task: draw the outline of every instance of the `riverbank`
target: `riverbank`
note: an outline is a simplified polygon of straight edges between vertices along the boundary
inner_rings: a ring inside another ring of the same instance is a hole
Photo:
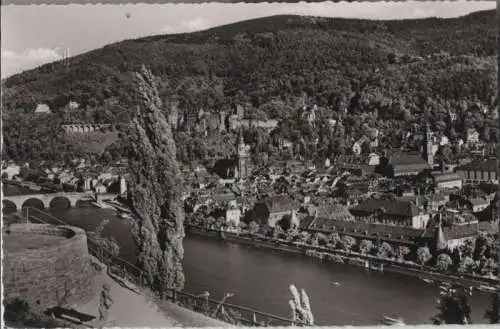
[[[395,273],[363,270],[356,266],[348,266],[331,261],[321,261],[294,253],[275,251],[265,248],[258,248],[235,243],[228,243],[224,240],[192,235],[184,239],[184,257],[183,266],[186,280],[183,291],[196,296],[209,291],[211,300],[220,301],[226,292],[236,294],[225,303],[225,310],[228,302],[287,318],[290,312],[288,302],[290,295],[288,287],[292,283],[306,290],[310,298],[317,325],[354,326],[366,326],[377,325],[382,316],[401,317],[409,325],[430,323],[430,316],[436,312],[435,300],[439,293],[438,287],[427,283],[414,276]],[[66,209],[49,209],[50,214],[69,224],[92,232],[103,219],[111,219],[102,232],[106,236],[115,238],[121,247],[119,257],[134,265],[137,261],[135,247],[127,220],[119,218],[114,210],[90,207]],[[473,323],[487,323],[483,313],[490,306],[490,294],[479,292],[472,295]],[[178,301],[182,307],[194,308],[181,297]],[[284,321],[275,320],[272,325],[285,325]],[[244,316],[252,320],[253,316],[245,311]]]
[[[326,261],[333,262],[361,267],[382,272],[391,272],[419,278],[429,283],[438,282],[454,283],[469,287],[473,287],[486,292],[491,292],[493,287],[498,290],[498,278],[480,277],[468,274],[462,274],[458,275],[447,273],[441,273],[408,261],[403,262],[392,259],[383,259],[373,256],[354,252],[350,252],[322,247],[317,247],[301,244],[290,245],[287,241],[260,237],[247,237],[234,232],[222,231],[187,225],[186,230],[187,235],[192,234],[211,238],[222,241],[282,252],[304,255],[304,256],[317,258]]]

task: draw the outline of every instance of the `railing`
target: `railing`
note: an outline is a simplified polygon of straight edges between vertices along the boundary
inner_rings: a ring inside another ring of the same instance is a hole
[[[301,326],[305,324],[301,323],[298,323],[286,318],[277,316],[271,314],[240,306],[221,302],[216,300],[198,296],[183,292],[177,292],[176,299],[179,304],[183,306],[204,314],[211,317],[215,317],[223,321],[234,325],[253,326],[287,326],[296,325]]]
[[[225,303],[225,297],[220,301],[172,289],[162,289],[151,284],[147,273],[135,265],[113,254],[108,250],[102,247],[99,241],[87,236],[87,241],[89,253],[105,264],[109,273],[133,284],[145,293],[159,305],[164,301],[171,301],[181,306],[215,319],[234,325],[259,326],[303,326],[307,324],[301,322],[263,312],[253,309],[237,305]],[[36,208],[28,207],[26,213],[26,221],[33,219],[46,224],[54,224],[35,215],[33,213],[48,217],[52,221],[60,225],[69,225],[56,217]]]

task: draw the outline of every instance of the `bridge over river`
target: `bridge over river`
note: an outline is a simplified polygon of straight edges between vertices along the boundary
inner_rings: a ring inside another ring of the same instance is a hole
[[[47,209],[54,208],[56,204],[58,205],[65,204],[67,208],[76,207],[80,201],[97,201],[109,199],[113,199],[117,196],[111,193],[103,194],[96,194],[93,192],[59,192],[61,193],[38,194],[15,195],[11,196],[4,196],[2,201],[4,209],[9,209],[9,212],[14,212],[29,206],[41,209]]]

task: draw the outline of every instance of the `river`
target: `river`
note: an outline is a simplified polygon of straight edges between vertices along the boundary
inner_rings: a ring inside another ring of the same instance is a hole
[[[289,317],[288,301],[290,297],[288,286],[293,283],[299,288],[304,288],[308,294],[317,325],[375,325],[382,315],[401,317],[409,324],[422,324],[430,322],[430,317],[436,312],[435,303],[438,292],[438,286],[428,284],[416,278],[392,273],[370,272],[362,268],[346,265],[325,263],[319,260],[303,256],[257,249],[253,247],[229,243],[205,237],[187,236],[184,242],[185,255],[184,270],[186,279],[185,290],[192,293],[211,292],[211,297],[219,298],[226,292],[236,293],[227,301],[278,315]],[[111,210],[90,208],[52,209],[52,214],[68,223],[88,230],[96,227],[100,221],[106,218],[111,220],[104,230],[104,234],[115,237],[121,246],[121,256],[130,261],[135,261],[134,247],[128,224],[125,220],[116,217]],[[489,304],[489,295],[476,292],[472,297],[473,323],[487,323],[484,318],[484,313]]]

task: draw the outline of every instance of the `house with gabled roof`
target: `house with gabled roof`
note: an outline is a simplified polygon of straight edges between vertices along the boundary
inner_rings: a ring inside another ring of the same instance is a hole
[[[389,162],[393,169],[395,177],[406,176],[411,176],[416,175],[422,171],[429,168],[428,164],[422,157],[419,153],[410,153],[396,152],[389,158]]]
[[[430,174],[432,178],[436,187],[440,189],[452,189],[456,188],[461,189],[462,187],[462,179],[457,173],[451,172],[434,172]]]
[[[277,195],[268,197],[256,202],[253,208],[249,213],[247,221],[254,221],[262,225],[266,224],[271,227],[275,227],[277,223],[286,217],[291,216],[293,211],[297,211],[300,207],[300,204],[286,195]]]
[[[357,220],[394,226],[403,226],[415,228],[425,228],[429,219],[429,215],[423,212],[421,208],[413,202],[394,199],[369,199],[350,209],[350,212],[355,216]]]
[[[456,168],[456,172],[464,181],[464,183],[480,183],[484,182],[498,184],[499,181],[497,175],[497,164],[496,159],[488,159],[486,160],[476,160]]]

